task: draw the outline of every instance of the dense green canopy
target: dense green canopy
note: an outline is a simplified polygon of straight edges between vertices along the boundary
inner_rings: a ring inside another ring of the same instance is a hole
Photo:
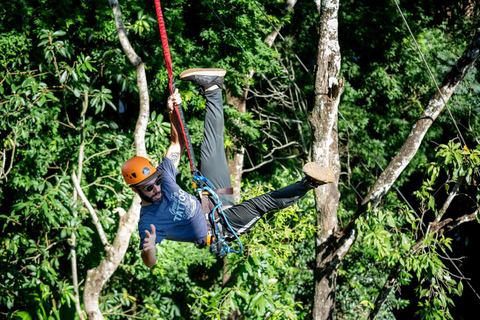
[[[124,185],[119,166],[135,153],[133,136],[139,109],[135,70],[122,52],[108,1],[78,0],[4,0],[0,10],[0,218],[2,231],[0,254],[0,317],[10,319],[78,319],[72,275],[72,242],[75,248],[80,297],[87,271],[98,265],[106,253],[88,211],[79,200],[70,177],[74,171],[80,175],[82,189],[92,204],[110,242],[115,236],[118,225],[117,206],[128,210],[134,193]],[[162,2],[175,75],[192,66],[227,68],[226,93],[239,97],[249,84],[247,112],[243,113],[225,103],[227,130],[226,148],[242,145],[246,150],[241,197],[248,198],[299,179],[301,166],[311,154],[311,137],[308,119],[313,106],[315,65],[319,35],[317,10],[314,1],[300,1],[289,12],[281,0],[214,0],[204,1],[168,0]],[[266,216],[244,239],[245,254],[228,256],[228,263],[190,244],[167,242],[158,247],[159,262],[150,270],[141,263],[137,232],[132,235],[129,248],[120,266],[104,287],[99,302],[104,316],[109,319],[211,319],[236,311],[246,319],[308,319],[313,302],[313,268],[315,257],[316,220],[314,198],[310,194],[293,207]],[[340,2],[339,35],[345,89],[340,106],[338,130],[341,160],[339,223],[344,226],[380,173],[398,151],[435,89],[435,84],[394,2],[344,0]],[[339,319],[365,319],[397,258],[406,268],[399,278],[400,284],[419,283],[421,287],[410,303],[426,319],[437,311],[447,318],[453,294],[463,288],[454,278],[437,297],[444,304],[432,306],[426,296],[434,270],[443,271],[437,249],[452,247],[452,233],[431,242],[437,247],[420,257],[403,257],[413,243],[422,224],[396,191],[387,195],[382,209],[357,222],[360,235],[339,272],[336,312]],[[467,74],[448,103],[448,111],[441,114],[431,128],[417,154],[396,184],[424,221],[431,221],[450,191],[441,185],[464,176],[465,182],[451,219],[478,210],[480,86],[476,67]],[[436,82],[440,83],[470,43],[480,16],[474,1],[400,1],[401,9]],[[152,111],[146,134],[147,153],[158,162],[168,146],[170,126],[165,108],[168,82],[153,1],[129,1],[120,3],[130,43],[145,64]],[[184,101],[190,133],[195,147],[201,144],[204,100],[190,83],[176,82]],[[378,318],[393,319],[396,311],[410,302],[392,291]],[[191,192],[187,157],[183,157],[180,183]],[[275,25],[282,34],[271,47],[265,41]],[[223,267],[227,269],[233,280],[222,286]]]

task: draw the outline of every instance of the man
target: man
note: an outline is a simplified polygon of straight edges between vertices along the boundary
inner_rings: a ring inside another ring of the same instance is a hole
[[[142,258],[147,267],[152,267],[156,262],[155,245],[165,239],[206,245],[207,224],[201,204],[198,199],[182,190],[176,183],[177,169],[185,144],[180,134],[180,122],[174,110],[174,104],[180,105],[182,97],[176,92],[169,97],[167,104],[171,125],[171,143],[161,164],[156,167],[148,160],[142,157],[134,157],[125,162],[122,168],[122,173],[127,184],[141,197],[142,201],[139,224],[139,231],[141,239]],[[179,76],[181,80],[192,81],[198,85],[206,100],[206,109],[203,141],[201,146],[200,165],[200,173],[210,181],[222,203],[222,207],[229,224],[238,236],[247,232],[266,212],[290,206],[312,189],[322,184],[333,182],[333,172],[329,169],[321,168],[315,163],[307,163],[303,169],[306,176],[300,181],[286,187],[245,201],[235,206],[225,153],[223,136],[224,122],[222,94],[223,80],[226,71],[222,69],[188,69]],[[221,223],[229,236],[233,237],[228,231],[225,221],[221,219]]]

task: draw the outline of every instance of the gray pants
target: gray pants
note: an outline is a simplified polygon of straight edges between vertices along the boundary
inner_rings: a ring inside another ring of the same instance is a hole
[[[201,148],[200,162],[200,173],[211,182],[214,189],[231,188],[231,181],[225,153],[223,136],[224,128],[224,119],[222,93],[220,89],[205,92],[206,104],[206,109],[203,140]],[[264,194],[235,205],[233,195],[231,194],[217,194],[223,206],[233,206],[223,211],[224,212],[229,224],[238,235],[248,232],[259,219],[267,212],[280,209],[285,208],[293,204],[304,195],[309,189],[299,181],[284,188]],[[229,228],[224,225],[227,231]]]

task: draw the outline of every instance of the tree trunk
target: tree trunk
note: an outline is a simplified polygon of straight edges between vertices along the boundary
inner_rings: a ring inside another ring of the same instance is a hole
[[[123,258],[128,247],[131,235],[135,229],[138,222],[140,209],[140,199],[137,194],[133,200],[130,208],[127,212],[119,207],[116,211],[120,214],[120,222],[114,242],[105,246],[106,256],[99,266],[88,271],[83,298],[86,312],[89,319],[104,319],[100,311],[98,299],[103,286],[108,280],[116,269]],[[116,27],[120,43],[124,52],[136,70],[140,109],[134,136],[135,140],[136,154],[139,156],[147,156],[145,144],[145,134],[149,116],[149,99],[147,83],[144,65],[142,60],[135,52],[130,44],[126,34],[121,12],[118,1],[110,0],[109,3],[113,13]],[[82,199],[87,205],[88,199]],[[79,185],[77,191],[81,191]]]
[[[316,265],[314,274],[315,280],[315,295],[313,309],[313,319],[335,319],[335,289],[338,270],[343,255],[337,255],[338,246],[337,241],[337,211],[340,195],[338,189],[338,180],[340,168],[338,148],[337,125],[338,121],[337,117],[340,98],[343,91],[343,80],[338,80],[340,69],[341,56],[338,40],[338,14],[339,4],[338,0],[329,0],[325,1],[317,1],[317,6],[320,16],[319,28],[320,34],[317,57],[315,80],[315,97],[314,106],[310,120],[312,127],[313,160],[323,167],[329,167],[335,172],[336,182],[315,189],[317,220],[320,230],[317,236],[316,251]]]
[[[234,197],[235,203],[239,203],[241,199],[241,183],[242,171],[244,160],[244,147],[242,146],[238,149],[233,147],[227,150],[227,158],[229,170],[232,181],[232,185],[234,192]],[[237,97],[232,96],[231,92],[227,90],[226,93],[226,103],[233,106],[235,108],[241,113],[246,113],[246,100],[248,89],[248,84],[241,96]]]
[[[144,64],[141,58],[136,53],[132,47],[127,37],[121,11],[117,0],[109,0],[109,3],[112,9],[114,16],[116,28],[120,43],[125,54],[131,63],[136,68],[137,85],[139,96],[140,109],[134,136],[135,140],[136,154],[139,156],[147,157],[147,154],[145,144],[145,133],[150,113],[149,108],[149,97],[148,88]]]
[[[99,297],[104,285],[115,271],[123,258],[129,245],[130,238],[138,222],[138,214],[140,210],[140,198],[136,195],[128,212],[122,209],[117,210],[120,217],[120,221],[117,233],[115,238],[113,244],[106,246],[106,256],[98,266],[92,269],[88,270],[83,298],[88,319],[93,320],[104,319],[99,307]]]

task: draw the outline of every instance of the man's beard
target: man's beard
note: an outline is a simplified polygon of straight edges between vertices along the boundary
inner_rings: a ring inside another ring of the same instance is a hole
[[[159,203],[162,201],[163,197],[161,197],[157,199],[153,199],[153,196],[157,195],[158,194],[154,194],[152,197],[145,195],[142,190],[138,190],[141,191],[138,193],[142,201],[154,204]],[[162,191],[158,192],[161,193],[161,192]]]

